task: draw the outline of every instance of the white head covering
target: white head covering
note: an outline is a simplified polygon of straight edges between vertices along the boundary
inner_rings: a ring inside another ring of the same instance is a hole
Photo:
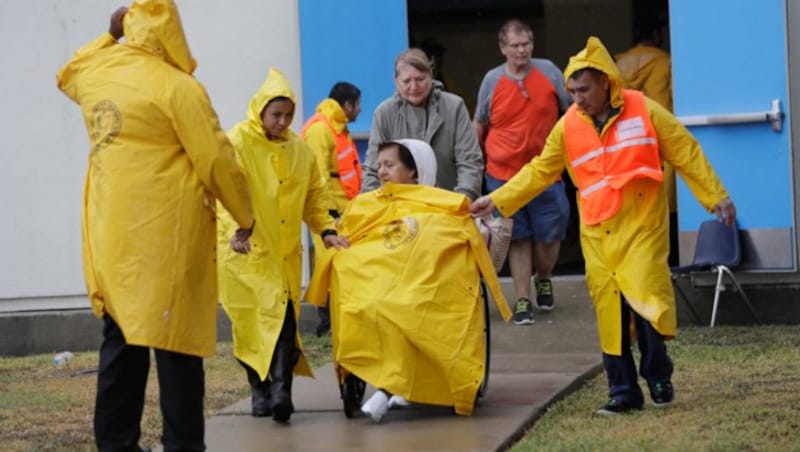
[[[417,168],[417,184],[424,185],[434,186],[436,182],[437,168],[437,161],[433,150],[429,144],[423,141],[416,139],[397,139],[388,141],[399,144],[407,148],[410,152]]]

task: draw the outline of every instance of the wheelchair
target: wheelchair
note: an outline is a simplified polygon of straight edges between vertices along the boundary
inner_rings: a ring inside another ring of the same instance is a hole
[[[347,418],[353,418],[360,410],[366,390],[366,383],[354,374],[348,374],[344,378],[339,387],[344,413]],[[485,397],[488,390],[490,371],[491,329],[488,288],[482,278],[480,282],[481,298],[483,305],[484,330],[485,356],[484,374],[483,379],[479,387],[475,403],[477,404],[478,399]]]

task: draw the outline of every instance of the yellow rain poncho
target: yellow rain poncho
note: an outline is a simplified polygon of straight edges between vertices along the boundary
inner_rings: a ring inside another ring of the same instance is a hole
[[[328,213],[334,203],[325,191],[313,151],[289,129],[280,141],[267,140],[260,116],[267,104],[276,97],[286,97],[294,102],[295,97],[287,80],[279,71],[271,68],[267,79],[251,100],[246,119],[233,127],[229,135],[252,192],[256,226],[250,239],[252,251],[246,255],[234,253],[228,244],[237,227],[224,209],[218,209],[220,224],[218,239],[218,252],[220,267],[220,294],[223,306],[232,323],[235,356],[255,370],[263,380],[268,373],[273,353],[287,310],[287,303],[294,302],[295,319],[299,323],[301,292],[301,267],[302,263],[301,224],[304,220],[315,234],[336,227]],[[312,376],[312,371],[302,355],[295,368],[295,374]],[[299,349],[300,339],[298,334],[296,341]]]
[[[158,348],[198,356],[213,356],[216,341],[217,281],[215,257],[215,199],[221,200],[240,226],[249,227],[253,221],[247,184],[202,85],[190,75],[195,66],[184,37],[177,10],[170,0],[135,1],[124,18],[125,44],[118,44],[108,32],[79,50],[57,75],[58,88],[81,106],[91,143],[83,206],[83,266],[93,311],[99,318],[108,313],[120,327],[128,344]]]
[[[650,179],[634,179],[622,188],[622,206],[615,216],[594,226],[588,226],[581,221],[580,235],[582,250],[586,265],[587,284],[596,310],[601,347],[604,353],[617,356],[621,354],[622,335],[620,294],[624,295],[633,310],[649,321],[660,334],[672,338],[676,332],[675,302],[667,259],[669,249],[668,236],[669,223],[666,193],[663,185]],[[677,119],[654,101],[646,99],[647,110],[658,135],[658,142],[661,159],[672,164],[704,207],[709,210],[728,195],[703,153],[699,144]],[[566,167],[574,182],[574,175],[567,159],[564,137],[564,121],[563,116],[551,131],[541,155],[530,162],[504,186],[489,196],[504,216],[509,216],[555,181]],[[620,75],[609,54],[597,38],[591,37],[586,48],[571,58],[565,72],[565,81],[578,70],[589,67],[602,71],[609,77],[611,106],[623,109]],[[604,127],[601,136],[606,133],[617,117],[612,116]],[[592,118],[580,112],[581,119],[591,122]],[[580,198],[578,194],[578,206],[580,211]]]
[[[484,308],[481,300],[479,279],[482,274],[498,308],[507,321],[511,314],[501,290],[486,246],[467,209],[469,200],[463,195],[423,185],[400,185],[388,183],[383,188],[362,194],[352,201],[339,226],[341,234],[350,239],[350,248],[338,251],[329,250],[321,258],[305,297],[310,302],[323,306],[330,288],[334,362],[338,368],[353,373],[370,384],[419,403],[453,406],[457,414],[470,415],[483,377],[486,352],[484,340]]]

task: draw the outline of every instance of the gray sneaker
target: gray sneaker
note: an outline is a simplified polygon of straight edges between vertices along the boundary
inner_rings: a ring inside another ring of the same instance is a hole
[[[526,298],[522,297],[517,300],[515,305],[513,317],[513,323],[517,325],[534,324],[534,316],[531,301]]]
[[[554,307],[554,300],[552,284],[550,279],[541,279],[543,280],[536,279],[535,284],[537,295],[535,301],[536,308],[543,311],[552,311]]]

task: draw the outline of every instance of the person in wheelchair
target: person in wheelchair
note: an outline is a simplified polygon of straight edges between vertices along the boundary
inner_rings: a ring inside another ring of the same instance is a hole
[[[422,140],[400,139],[381,144],[378,151],[378,173],[382,187],[355,197],[344,213],[338,226],[340,236],[349,238],[350,248],[336,252],[326,250],[312,276],[305,300],[323,306],[330,291],[333,356],[348,418],[363,396],[363,386],[353,385],[354,376],[378,389],[361,407],[362,412],[377,422],[381,421],[391,405],[404,405],[410,402],[454,407],[455,414],[470,415],[484,379],[487,353],[485,330],[487,319],[482,301],[480,279],[482,275],[503,318],[508,322],[511,314],[500,288],[495,269],[485,243],[467,209],[470,201],[465,195],[435,188],[436,160],[431,147]]]

